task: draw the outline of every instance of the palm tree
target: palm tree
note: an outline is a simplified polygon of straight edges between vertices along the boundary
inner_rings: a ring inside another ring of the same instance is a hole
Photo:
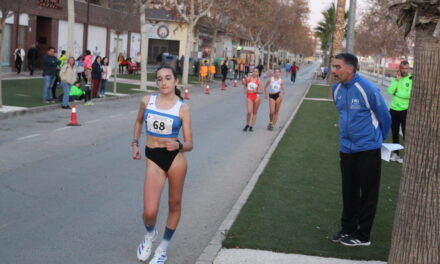
[[[440,66],[439,22],[440,16],[440,1],[390,0],[390,9],[399,13],[398,25],[405,27],[406,36],[414,26],[416,35],[415,46],[415,57],[413,85],[406,129],[406,148],[398,201],[393,227],[392,242],[388,263],[393,264],[401,263],[410,264],[417,264],[440,263],[440,210],[440,81],[437,74]]]
[[[336,5],[332,4],[329,8],[322,12],[323,17],[324,15],[324,20],[323,20],[319,22],[317,27],[315,27],[315,36],[320,39],[321,43],[321,49],[325,55],[325,58],[324,63],[326,64],[328,60],[328,51],[329,51],[332,40],[332,36],[334,31],[335,25],[335,17],[336,13],[335,10],[335,6]]]

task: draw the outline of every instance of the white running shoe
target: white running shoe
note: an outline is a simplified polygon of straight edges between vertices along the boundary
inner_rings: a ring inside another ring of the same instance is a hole
[[[399,157],[396,161],[401,164],[403,164],[403,158]]]
[[[149,257],[151,253],[152,245],[153,242],[157,237],[158,234],[156,229],[152,235],[148,233],[145,236],[143,240],[138,247],[137,252],[137,256],[138,260],[142,261],[146,261]]]
[[[393,152],[390,157],[390,160],[393,161],[398,161],[399,158],[400,160],[400,156],[397,154]]]
[[[152,259],[149,263],[150,264],[164,264],[166,262],[167,258],[167,252],[163,250],[159,247],[156,250],[154,255]]]

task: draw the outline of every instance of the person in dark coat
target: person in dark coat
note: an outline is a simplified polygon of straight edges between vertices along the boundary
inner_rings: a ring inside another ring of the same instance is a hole
[[[100,87],[100,83],[102,78],[102,73],[103,71],[101,63],[101,57],[99,56],[97,56],[94,61],[92,65],[92,70],[91,72],[93,84],[92,93],[92,97],[96,98]]]
[[[28,68],[30,72],[30,76],[33,76],[33,73],[35,68],[35,64],[37,57],[38,52],[37,51],[35,43],[34,45],[33,43],[29,49],[28,48],[27,56]]]

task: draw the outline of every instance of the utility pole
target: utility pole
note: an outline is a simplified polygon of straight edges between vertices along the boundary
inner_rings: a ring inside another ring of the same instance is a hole
[[[67,57],[74,57],[74,44],[73,46],[74,40],[74,31],[75,19],[75,15],[74,0],[68,0],[68,27],[67,46]]]
[[[350,4],[348,22],[348,29],[346,43],[346,50],[349,54],[350,53],[354,54],[355,46],[355,32],[356,14],[356,10],[357,0],[350,0]]]

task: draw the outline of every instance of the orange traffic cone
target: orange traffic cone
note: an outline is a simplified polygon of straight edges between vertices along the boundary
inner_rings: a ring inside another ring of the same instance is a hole
[[[188,88],[185,88],[185,93],[184,98],[185,100],[189,100],[190,98],[189,97],[189,93]]]
[[[234,80],[234,85],[232,86],[237,87],[237,80]]]
[[[210,94],[210,90],[209,85],[206,85],[205,94]]]
[[[222,91],[226,90],[226,83],[224,82],[222,82],[222,86],[221,90],[224,90]]]
[[[77,119],[76,110],[76,106],[74,103],[72,106],[71,117],[71,119],[69,124],[66,125],[71,126],[80,126],[80,124],[78,124]]]

